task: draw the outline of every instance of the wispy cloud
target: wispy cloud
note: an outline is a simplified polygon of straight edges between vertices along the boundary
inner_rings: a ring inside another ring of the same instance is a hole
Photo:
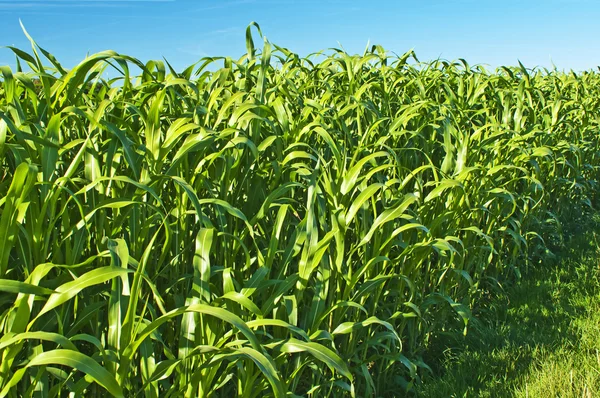
[[[195,57],[206,57],[210,55],[205,51],[203,49],[200,45],[196,45],[194,46],[190,46],[178,47],[177,50],[178,51],[184,54],[191,55]]]
[[[80,35],[94,32],[98,32],[100,26],[104,27],[115,26],[119,25],[125,22],[126,20],[122,18],[109,22],[104,21],[100,23],[91,24],[84,28],[76,29],[71,29],[67,32],[62,33],[53,35],[46,35],[42,38],[44,43],[50,42],[58,40],[63,40],[71,38],[75,35]]]
[[[228,27],[230,28],[219,29],[203,33],[203,36],[224,35],[229,35],[233,33],[240,32],[242,29],[238,27]]]
[[[177,0],[66,0],[54,1],[30,0],[23,2],[0,0],[0,10],[24,10],[33,9],[38,10],[41,8],[47,9],[58,8],[102,8],[125,7],[135,6],[136,4],[151,3],[173,3]]]
[[[22,0],[21,2],[12,0],[0,0],[0,4],[4,4],[18,6],[26,5],[28,6],[32,4],[37,6],[44,5],[67,5],[72,6],[72,3],[86,4],[101,3],[133,3],[164,2],[174,2],[177,0],[49,0],[28,0],[24,2]]]
[[[204,50],[204,44],[208,41],[202,40],[199,43],[181,46],[177,48],[179,52],[197,57],[206,57],[210,55]],[[243,30],[238,27],[229,27],[229,28],[214,30],[206,32],[201,34],[202,39],[217,36],[224,37],[239,33]]]
[[[326,13],[321,14],[322,16],[327,17],[336,16],[355,12],[360,11],[360,7],[347,7],[349,8],[344,8],[334,11]]]
[[[207,11],[211,10],[227,8],[232,7],[239,5],[255,3],[257,1],[255,0],[235,0],[237,1],[217,2],[213,3],[215,4],[203,6],[198,8],[191,9],[190,12]]]

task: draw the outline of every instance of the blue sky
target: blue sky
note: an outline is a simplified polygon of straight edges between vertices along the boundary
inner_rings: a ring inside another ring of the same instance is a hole
[[[496,66],[517,63],[518,59],[529,67],[540,66],[579,70],[595,68],[600,64],[600,0],[548,0],[542,1],[520,0],[489,1],[461,0],[373,0],[369,1],[347,0],[126,0],[99,1],[84,0],[0,0],[0,45],[15,45],[23,50],[30,47],[19,25],[19,17],[29,32],[40,45],[54,54],[67,67],[73,66],[90,53],[108,49],[134,56],[144,61],[165,57],[179,70],[205,56],[241,56],[245,51],[245,29],[249,22],[257,21],[270,41],[303,55],[320,50],[341,45],[348,52],[362,52],[368,42],[383,45],[387,50],[402,54],[413,47],[421,60],[466,58],[471,64],[481,63]],[[12,52],[0,48],[0,64],[15,65]]]

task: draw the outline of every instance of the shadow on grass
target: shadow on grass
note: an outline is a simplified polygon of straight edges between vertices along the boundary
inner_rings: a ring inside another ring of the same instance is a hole
[[[489,301],[472,325],[466,337],[458,337],[454,334],[432,336],[425,361],[433,365],[433,375],[423,377],[423,383],[417,387],[416,395],[424,397],[509,397],[525,390],[524,396],[540,396],[527,393],[527,386],[535,381],[536,375],[545,367],[557,366],[553,362],[546,366],[549,358],[557,358],[580,349],[591,351],[599,349],[598,330],[591,324],[597,324],[599,317],[590,318],[590,300],[600,303],[598,295],[598,257],[595,235],[591,232],[584,234],[575,234],[560,255],[561,260],[557,265],[543,264],[506,289],[506,293]],[[578,361],[584,361],[583,356],[578,354],[578,358],[571,361],[575,367]],[[597,230],[598,223],[594,222],[593,230]],[[552,378],[552,371],[544,377]],[[590,340],[587,345],[582,339]]]

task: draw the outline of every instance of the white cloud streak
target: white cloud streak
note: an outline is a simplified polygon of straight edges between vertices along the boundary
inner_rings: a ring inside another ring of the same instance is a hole
[[[202,40],[200,40],[200,44],[187,45],[178,47],[176,50],[182,53],[198,57],[206,57],[210,55],[204,50],[204,46],[201,44],[206,44],[206,40],[203,39],[207,37],[221,36],[223,37],[238,33],[244,31],[238,27],[230,27],[228,28],[215,30],[206,32],[202,34]]]
[[[22,2],[0,0],[0,10],[22,10],[41,9],[72,8],[103,8],[126,7],[132,7],[138,4],[159,3],[173,3],[177,0],[89,0],[85,1],[69,0],[53,1],[29,0]]]
[[[236,0],[238,1],[220,2],[216,2],[211,5],[205,5],[201,7],[192,9],[191,8],[190,12],[204,11],[208,11],[210,10],[227,8],[232,7],[239,5],[241,5],[255,3],[256,0]]]
[[[43,5],[68,5],[72,6],[72,3],[88,4],[101,3],[144,3],[153,2],[157,3],[174,2],[177,0],[49,0],[51,1],[43,0],[29,0],[18,2],[20,1],[8,0],[0,0],[0,4],[14,5],[15,6],[34,4],[38,6]]]

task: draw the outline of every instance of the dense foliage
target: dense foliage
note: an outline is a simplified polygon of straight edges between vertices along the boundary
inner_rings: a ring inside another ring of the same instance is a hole
[[[0,396],[60,396],[64,390],[88,396],[230,396],[386,396],[408,390],[427,367],[419,358],[431,333],[466,333],[473,306],[497,281],[543,261],[560,229],[560,220],[596,203],[599,159],[600,77],[595,73],[568,73],[505,66],[493,72],[461,62],[420,63],[412,52],[391,58],[378,45],[358,56],[335,49],[305,59],[265,41],[261,52],[254,49],[250,26],[246,37],[248,53],[240,59],[207,58],[179,73],[160,60],[146,63],[111,51],[94,54],[69,71],[32,40],[32,53],[13,48],[18,68],[1,67],[0,117]],[[105,78],[107,68],[118,78]]]

